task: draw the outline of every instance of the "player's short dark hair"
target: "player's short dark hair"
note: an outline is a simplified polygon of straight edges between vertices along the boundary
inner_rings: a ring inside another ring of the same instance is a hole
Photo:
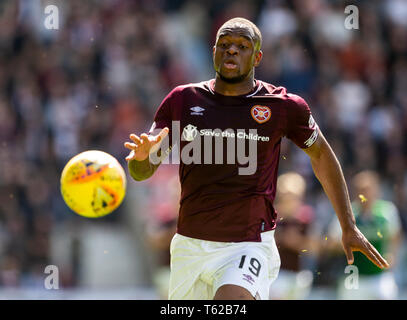
[[[224,23],[218,30],[216,37],[216,39],[218,39],[220,31],[226,27],[232,28],[235,27],[246,27],[250,28],[253,32],[254,36],[255,46],[257,50],[260,50],[262,43],[262,37],[261,33],[259,29],[254,23],[247,19],[241,17],[237,17],[229,20]]]

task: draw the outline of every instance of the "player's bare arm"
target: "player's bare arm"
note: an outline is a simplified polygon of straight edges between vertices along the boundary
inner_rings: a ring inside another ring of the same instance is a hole
[[[135,134],[130,134],[130,138],[132,142],[125,142],[124,145],[127,149],[131,150],[128,156],[125,158],[128,163],[129,172],[133,178],[137,181],[141,181],[147,179],[153,175],[157,168],[158,168],[159,164],[155,165],[149,161],[149,157],[150,153],[158,149],[160,145],[162,140],[168,135],[169,129],[167,128],[163,128],[158,135],[148,135],[144,133],[139,136]]]
[[[380,268],[388,268],[389,264],[387,262],[370,243],[359,230],[356,225],[355,219],[352,210],[347,187],[340,164],[331,148],[323,135],[319,131],[319,136],[315,143],[310,147],[304,150],[310,158],[313,170],[315,175],[320,182],[336,213],[342,230],[342,245],[349,264],[353,264],[353,255],[352,251],[360,251],[376,265]]]

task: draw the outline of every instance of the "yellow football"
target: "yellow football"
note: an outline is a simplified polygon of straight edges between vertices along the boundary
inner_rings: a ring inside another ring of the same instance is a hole
[[[102,217],[114,211],[120,205],[124,198],[126,190],[126,176],[123,168],[117,160],[111,155],[105,152],[96,150],[90,150],[78,154],[68,161],[62,172],[60,182],[60,186],[62,197],[69,208],[79,215],[90,218],[95,218]]]

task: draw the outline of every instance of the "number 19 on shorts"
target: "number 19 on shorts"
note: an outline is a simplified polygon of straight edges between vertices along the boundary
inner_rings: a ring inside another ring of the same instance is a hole
[[[255,276],[258,277],[261,269],[261,265],[260,263],[256,258],[252,257],[249,261],[249,258],[247,259],[249,264],[248,270]],[[240,270],[241,269],[245,266],[246,260],[246,255],[242,255],[239,265]]]

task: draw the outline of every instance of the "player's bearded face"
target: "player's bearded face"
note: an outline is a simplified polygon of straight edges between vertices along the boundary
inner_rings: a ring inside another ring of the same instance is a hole
[[[227,28],[220,31],[213,52],[213,59],[215,71],[221,80],[228,83],[239,83],[246,80],[246,79],[251,80],[250,76],[253,72],[257,62],[256,57],[255,43],[251,36],[249,31],[245,29],[229,29]]]

